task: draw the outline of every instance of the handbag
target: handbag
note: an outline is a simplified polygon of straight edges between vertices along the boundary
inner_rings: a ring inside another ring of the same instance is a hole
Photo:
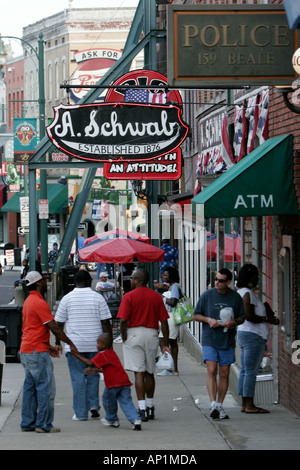
[[[191,321],[192,321],[193,317],[194,308],[192,304],[190,297],[189,299],[184,293],[183,295],[178,301],[176,305],[173,309],[173,313],[174,323],[175,325],[179,325],[187,323]]]
[[[169,370],[174,370],[174,362],[172,357],[171,354],[166,351],[167,352],[164,352],[157,362],[156,365],[158,369]]]

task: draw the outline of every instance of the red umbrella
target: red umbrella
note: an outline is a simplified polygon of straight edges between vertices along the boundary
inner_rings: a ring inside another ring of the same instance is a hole
[[[237,234],[233,234],[235,235],[226,235],[225,238],[225,262],[241,262],[241,237]],[[233,258],[234,255],[234,260]]]
[[[225,233],[225,262],[233,262],[233,252],[234,254],[234,261],[241,262],[241,238],[238,234],[230,235]],[[212,259],[216,259],[217,253],[217,240],[216,235],[211,235],[208,232],[207,241],[207,261],[210,261]]]
[[[217,250],[217,239],[216,235],[210,235],[209,231],[207,234],[207,260],[208,262],[211,260],[216,258]]]
[[[102,232],[102,233],[86,239],[84,245],[86,245],[93,241],[98,240],[102,240],[116,238],[118,237],[132,239],[142,241],[151,244],[151,239],[147,236],[143,235],[139,233],[128,231],[117,228],[106,232]]]
[[[102,263],[121,263],[144,262],[158,262],[163,261],[165,254],[164,250],[161,249],[150,244],[128,238],[123,238],[120,237],[103,240],[97,239],[89,243],[79,250],[80,261]]]

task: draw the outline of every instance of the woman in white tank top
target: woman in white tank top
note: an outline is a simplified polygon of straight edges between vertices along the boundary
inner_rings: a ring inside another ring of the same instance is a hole
[[[258,281],[258,271],[257,267],[251,264],[246,264],[240,269],[239,276],[237,283],[238,292],[243,299],[245,314],[245,320],[243,324],[238,326],[237,340],[240,347],[241,355],[241,369],[238,384],[238,393],[242,398],[242,407],[241,411],[248,413],[269,413],[269,410],[258,407],[254,404],[254,394],[257,374],[266,349],[266,343],[269,338],[269,323],[278,325],[279,321],[275,316],[270,307],[266,310],[266,305],[261,302],[255,294],[254,289],[257,285]]]

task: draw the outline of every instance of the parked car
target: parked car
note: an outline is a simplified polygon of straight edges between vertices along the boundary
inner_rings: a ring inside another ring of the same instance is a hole
[[[87,267],[88,271],[96,271],[97,269],[97,263],[87,263]]]

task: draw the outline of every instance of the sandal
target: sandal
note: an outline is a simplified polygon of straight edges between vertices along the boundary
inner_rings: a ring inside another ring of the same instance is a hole
[[[245,413],[250,414],[265,414],[270,413],[270,411],[262,408],[256,407],[253,411],[249,411],[245,410]]]

